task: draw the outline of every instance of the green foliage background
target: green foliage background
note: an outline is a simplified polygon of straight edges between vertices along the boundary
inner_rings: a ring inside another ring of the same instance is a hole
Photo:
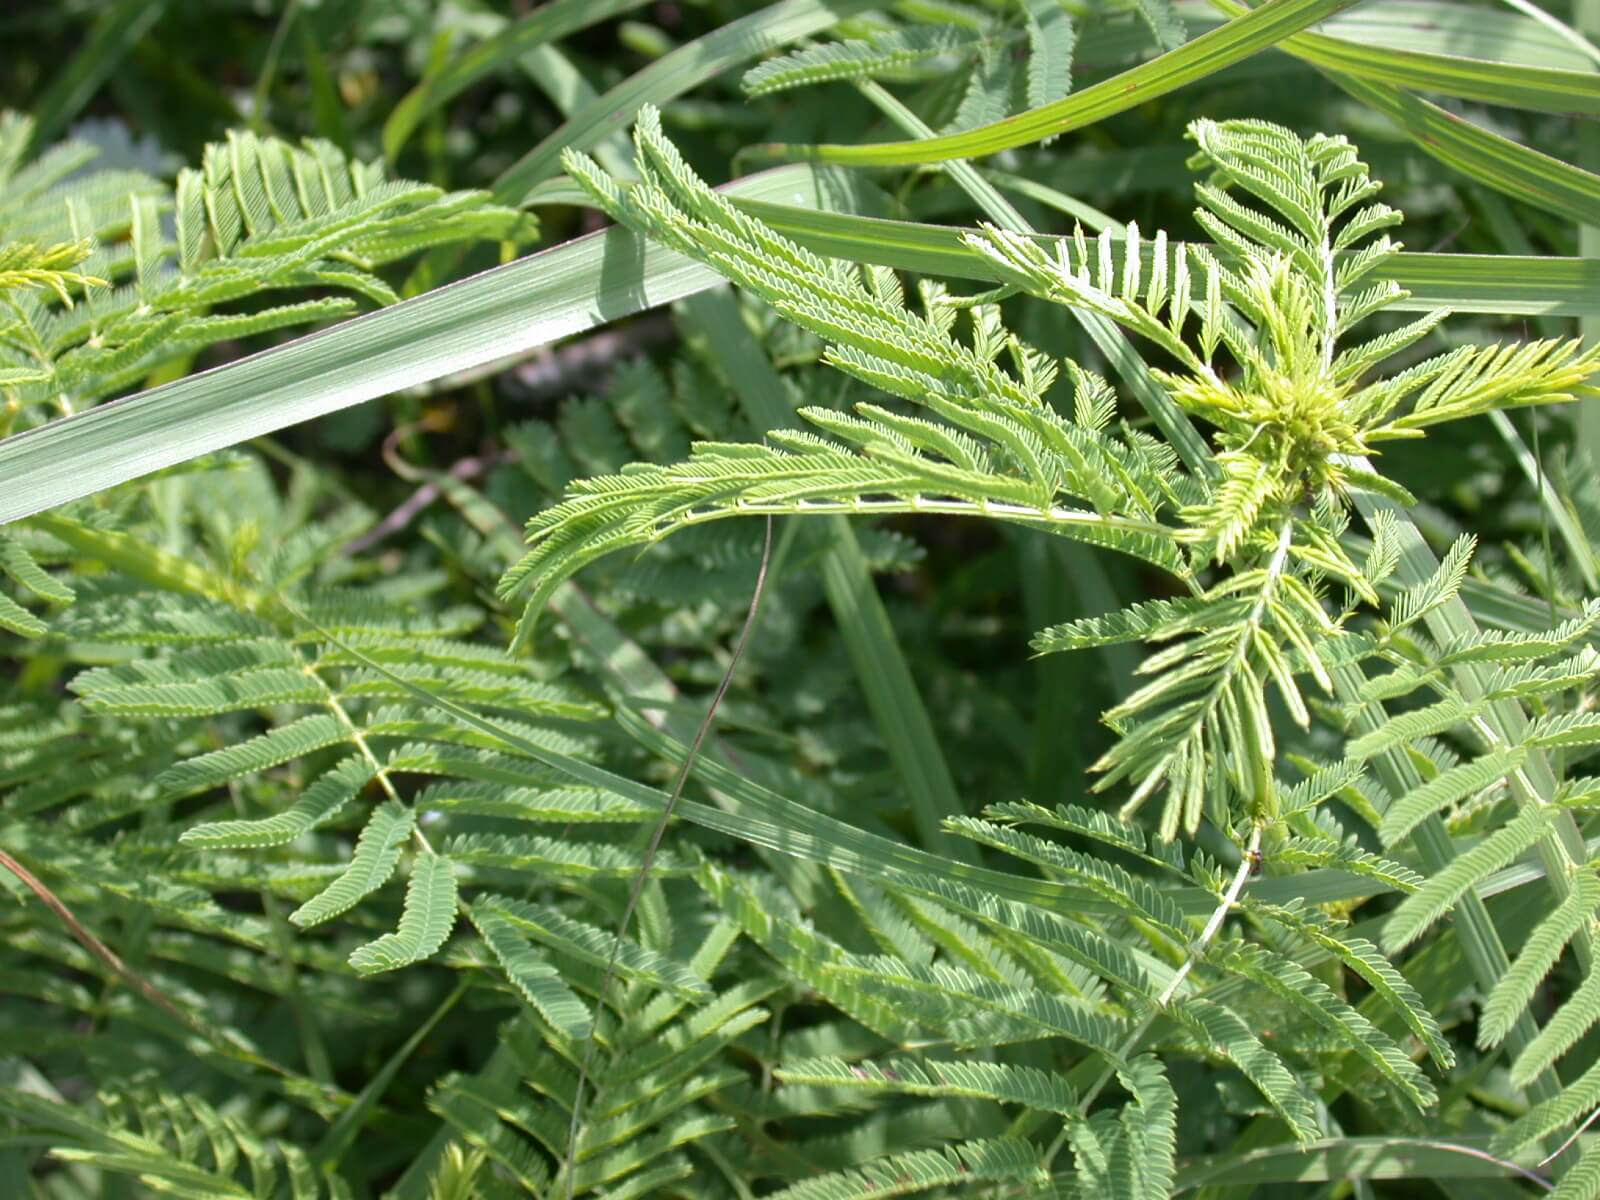
[[[1600,317],[1600,8],[1382,0],[24,4],[0,14],[0,1196],[1600,1196],[1600,980],[1593,963],[1599,420],[1582,406]],[[1339,306],[1372,354],[1336,360],[1325,240],[1375,246]],[[652,840],[714,691],[730,688],[656,851]]]

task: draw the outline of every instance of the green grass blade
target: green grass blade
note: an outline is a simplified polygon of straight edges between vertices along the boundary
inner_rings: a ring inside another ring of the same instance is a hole
[[[1576,515],[1545,474],[1539,462],[1518,433],[1509,415],[1504,412],[1497,411],[1489,414],[1491,422],[1516,460],[1530,486],[1536,491],[1547,518],[1559,533],[1568,555],[1577,570],[1588,595],[1600,594],[1600,564],[1597,560],[1597,547],[1590,542]]]
[[[1558,22],[1533,19],[1527,9],[1497,9],[1445,0],[1384,0],[1342,12],[1317,25],[1319,34],[1353,45],[1475,60],[1492,65],[1507,64],[1565,71],[1588,72],[1594,69],[1596,57],[1574,41]],[[1094,22],[1080,39],[1083,59],[1099,63],[1132,62],[1143,55],[1149,40],[1131,23]],[[1229,19],[1218,11],[1195,10],[1192,0],[1185,0],[1183,16],[1192,34],[1209,31]]]
[[[1573,115],[1600,115],[1600,73],[1560,69],[1464,57],[1311,33],[1299,33],[1283,40],[1278,49],[1321,67],[1379,83],[1498,105]],[[1211,0],[1219,9],[1235,18],[1251,11],[1233,0]]]
[[[1515,1163],[1499,1160],[1489,1154],[1487,1138],[1462,1136],[1447,1143],[1438,1140],[1402,1137],[1354,1137],[1324,1140],[1305,1145],[1288,1143],[1192,1161],[1183,1172],[1184,1190],[1205,1186],[1256,1186],[1261,1184],[1390,1179],[1460,1179],[1525,1177],[1530,1173]]]
[[[531,189],[558,171],[560,156],[564,149],[583,150],[629,122],[645,104],[663,104],[733,66],[746,62],[772,49],[815,34],[870,7],[868,0],[781,0],[722,26],[677,48],[586,105],[499,176],[492,191],[503,202],[520,204]]]
[[[1577,223],[1600,224],[1600,176],[1489,131],[1391,85],[1329,71],[1330,78],[1352,96],[1393,120],[1424,152],[1487,187]]]
[[[1372,81],[1496,105],[1569,115],[1600,116],[1600,74],[1547,68],[1374,47],[1314,34],[1301,34],[1286,40],[1279,48],[1312,63],[1357,75]]]
[[[1595,45],[1600,42],[1600,0],[1575,0],[1572,9],[1575,32],[1592,55],[1596,54]],[[1577,421],[1576,441],[1593,462],[1600,463],[1600,406],[1590,405],[1580,409]],[[1590,171],[1600,172],[1600,122],[1581,122],[1578,129],[1578,165]],[[1590,221],[1579,228],[1579,253],[1592,262],[1600,258],[1600,223]],[[1580,324],[1580,333],[1589,344],[1600,342],[1600,316],[1590,316]]]
[[[368,1081],[352,1103],[340,1113],[311,1153],[314,1162],[325,1171],[334,1168],[355,1140],[395,1076],[465,993],[469,985],[467,980],[462,980],[440,1003],[434,1010],[407,1038]]]
[[[971,130],[931,139],[857,145],[767,145],[761,152],[785,158],[803,158],[850,165],[912,165],[985,155],[1029,144],[1088,125],[1150,101],[1217,72],[1333,15],[1348,4],[1348,0],[1270,0],[1259,8],[1158,57],[1051,104]]]
[[[31,106],[35,122],[32,143],[35,148],[46,146],[56,139],[81,112],[126,56],[164,15],[168,0],[122,0],[103,9],[84,43],[52,80],[48,88]]]
[[[642,6],[645,0],[557,0],[531,12],[465,52],[448,58],[440,69],[430,72],[397,103],[382,127],[382,141],[384,156],[392,162],[423,120],[467,88],[531,50]]]
[[[1358,6],[1320,26],[1318,32],[1360,44],[1575,71],[1593,70],[1596,60],[1566,37],[1560,29],[1531,18],[1527,10],[1461,4],[1450,0],[1384,0],[1383,4]]]

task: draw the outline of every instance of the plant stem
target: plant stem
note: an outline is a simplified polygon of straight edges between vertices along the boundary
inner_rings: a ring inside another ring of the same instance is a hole
[[[1184,979],[1215,938],[1231,908],[1235,905],[1256,863],[1262,836],[1262,826],[1258,823],[1253,825],[1247,847],[1228,890],[1184,962],[1157,1000],[1157,1006],[1164,1009],[1174,996]],[[1122,1053],[1123,1058],[1129,1051],[1125,1049]],[[1146,1017],[1147,1024],[1154,1018]]]
[[[1219,933],[1228,915],[1234,907],[1255,868],[1263,834],[1263,825],[1259,822],[1252,825],[1240,862],[1228,887],[1197,939],[1191,944],[1184,960],[1155,1002],[1155,1007],[1141,1020],[1106,1064],[1093,1084],[1087,1089],[1077,1105],[1077,1118],[1082,1118],[1116,1071],[1138,1048],[1159,1016],[1168,1006],[1189,974]],[[1070,1119],[1044,1156],[1044,1165],[1047,1170],[1065,1142],[1070,1126]]]
[[[675,809],[754,630],[767,584],[773,544],[773,524],[769,515],[757,575],[746,617],[721,679],[678,772],[671,795],[649,839],[622,912],[596,1000],[595,1019],[590,1028],[576,1082],[564,1160],[551,1194],[564,1185],[565,1200],[573,1200],[583,1111],[583,1094],[600,1040],[599,1029],[622,943],[650,875],[652,866]]]

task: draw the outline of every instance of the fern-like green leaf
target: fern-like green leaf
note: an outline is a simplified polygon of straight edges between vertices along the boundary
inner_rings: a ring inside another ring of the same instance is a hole
[[[1168,1014],[1191,1033],[1206,1052],[1217,1055],[1235,1067],[1254,1085],[1300,1141],[1309,1142],[1319,1134],[1315,1106],[1302,1085],[1280,1060],[1267,1049],[1239,1016],[1229,1009],[1199,997],[1176,1000],[1168,1009]]]
[[[628,940],[619,940],[612,934],[569,917],[554,908],[501,896],[480,898],[477,904],[510,924],[515,929],[557,952],[602,969],[612,965],[619,978],[647,983],[690,1001],[709,997],[708,985],[682,964]]]
[[[98,672],[85,672],[72,681],[89,710],[107,715],[153,717],[194,717],[268,708],[277,704],[319,702],[326,694],[322,688],[303,671],[294,668],[265,667],[207,679],[174,680],[145,683],[102,684]]]
[[[333,818],[374,778],[375,771],[369,762],[359,756],[351,756],[313,782],[290,808],[273,816],[256,820],[234,820],[205,823],[186,830],[180,838],[181,844],[210,849],[256,849],[286,844]]]
[[[374,810],[359,836],[351,861],[337,880],[290,915],[289,919],[301,927],[309,927],[343,914],[388,881],[398,863],[402,847],[411,836],[415,827],[412,811],[390,799]]]
[[[444,944],[455,924],[458,893],[457,883],[449,858],[438,854],[424,853],[417,856],[407,888],[398,929],[358,948],[351,953],[349,963],[359,974],[368,975],[394,970],[429,958]]]
[[[1393,846],[1413,831],[1422,821],[1446,808],[1457,804],[1506,778],[1523,764],[1529,752],[1522,745],[1501,748],[1441,773],[1433,779],[1413,789],[1392,804],[1384,815],[1379,835],[1385,846]]]
[[[1117,1189],[1117,1194],[1154,1200],[1171,1196],[1175,1186],[1176,1170],[1178,1104],[1176,1094],[1159,1060],[1152,1055],[1139,1055],[1118,1070],[1118,1079],[1136,1102],[1124,1107],[1119,1117],[1128,1147],[1125,1185]]]
[[[1551,1200],[1591,1200],[1600,1194],[1600,1151],[1591,1145],[1586,1145],[1580,1149],[1577,1160],[1570,1164],[1549,1195]]]
[[[1240,975],[1277,997],[1361,1058],[1420,1110],[1432,1106],[1437,1096],[1426,1077],[1394,1041],[1297,964],[1261,946],[1240,942],[1226,942],[1210,950],[1210,956],[1220,967]]]
[[[494,912],[489,905],[480,902],[470,909],[471,919],[514,987],[557,1031],[575,1042],[589,1037],[593,1027],[589,1010],[563,981],[559,970],[505,919]]]
[[[56,604],[70,604],[75,598],[75,592],[63,581],[43,568],[23,544],[13,537],[0,535],[0,571],[21,587],[41,599]]]
[[[1533,1038],[1512,1061],[1510,1075],[1514,1086],[1523,1087],[1565,1055],[1600,1018],[1600,972],[1590,971]]]
[[[1027,103],[1030,108],[1044,107],[1066,96],[1071,91],[1073,53],[1076,42],[1076,33],[1071,19],[1058,0],[1020,0],[1029,47],[1027,70]]]
[[[1352,843],[1337,843],[1321,838],[1295,837],[1273,850],[1273,861],[1281,866],[1290,866],[1308,869],[1331,869],[1374,880],[1398,891],[1410,893],[1421,884],[1423,877],[1408,867],[1363,849]]]
[[[3,592],[0,592],[0,628],[24,637],[41,637],[47,633],[49,628],[43,621]]]
[[[158,776],[155,786],[165,794],[175,797],[188,796],[284,763],[346,740],[347,731],[332,715],[310,714],[258,736],[176,764]]]
[[[747,71],[740,82],[747,95],[758,96],[803,86],[832,81],[865,79],[898,72],[947,56],[972,53],[985,42],[982,34],[951,25],[926,25],[803,49],[774,57]]]
[[[1481,1010],[1478,1026],[1479,1045],[1484,1048],[1498,1046],[1506,1037],[1517,1020],[1531,1007],[1537,990],[1575,934],[1591,922],[1595,911],[1600,908],[1600,877],[1592,870],[1585,870],[1575,875],[1571,892],[1529,935],[1511,965],[1490,993]]]
[[[1041,1184],[1045,1178],[1038,1149],[1023,1139],[1007,1139],[961,1142],[945,1148],[892,1155],[857,1168],[803,1181],[771,1194],[777,1200],[871,1200],[918,1193],[940,1187],[1005,1182]]]
[[[461,834],[450,837],[443,851],[454,860],[465,864],[530,873],[564,875],[582,878],[631,878],[638,873],[639,862],[637,854],[619,847],[578,843],[534,835]],[[689,866],[672,853],[661,853],[652,863],[652,877],[665,878],[689,874]]]
[[[904,1059],[894,1059],[879,1063],[871,1062],[849,1063],[839,1058],[818,1058],[793,1061],[775,1069],[776,1076],[786,1084],[857,1088],[919,1096],[956,1096],[1018,1104],[1033,1110],[1070,1116],[1076,1112],[1077,1096],[1062,1076],[1031,1067],[974,1061],[968,1062]]]
[[[1505,866],[1528,849],[1550,829],[1555,810],[1544,807],[1529,807],[1512,821],[1466,852],[1454,859],[1442,870],[1428,878],[1421,888],[1406,898],[1391,916],[1384,929],[1383,942],[1392,953],[1409,945],[1456,903],[1466,891],[1482,882],[1490,873]]]

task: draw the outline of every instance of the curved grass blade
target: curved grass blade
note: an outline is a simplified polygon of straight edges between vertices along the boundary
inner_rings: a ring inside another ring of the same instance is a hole
[[[1331,71],[1327,75],[1347,93],[1392,119],[1424,152],[1485,186],[1579,224],[1600,224],[1600,176],[1491,132],[1389,84]]]
[[[1190,1163],[1184,1170],[1184,1191],[1204,1186],[1253,1186],[1278,1182],[1307,1183],[1331,1181],[1394,1179],[1461,1179],[1518,1177],[1544,1180],[1518,1164],[1496,1157],[1487,1150],[1487,1138],[1472,1136],[1448,1141],[1406,1137],[1353,1137],[1321,1140],[1307,1145],[1288,1143],[1207,1158]]]
[[[929,139],[855,145],[797,145],[771,144],[759,148],[762,153],[781,158],[803,159],[859,166],[913,165],[985,155],[1029,144],[1095,123],[1195,82],[1267,48],[1347,7],[1350,0],[1270,0],[1258,9],[1151,60],[1057,102],[963,132]]]
[[[1317,65],[1381,83],[1491,104],[1567,115],[1600,116],[1600,73],[1589,73],[1378,47],[1318,34],[1296,34],[1279,45],[1279,49]]]

